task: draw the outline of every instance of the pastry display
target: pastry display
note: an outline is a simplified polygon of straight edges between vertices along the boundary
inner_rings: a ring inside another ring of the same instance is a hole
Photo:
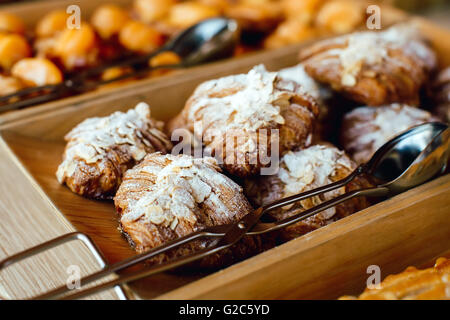
[[[357,163],[363,163],[368,161],[378,148],[395,136],[412,127],[426,122],[437,121],[438,119],[428,112],[418,108],[403,104],[393,104],[389,105],[377,107],[360,107],[353,110],[345,115],[342,122],[341,133],[341,142],[343,147],[352,157]]]
[[[121,228],[136,251],[140,253],[209,226],[221,225],[235,222],[253,210],[242,192],[242,188],[226,176],[222,174],[214,158],[193,158],[192,156],[151,153],[146,156],[143,161],[125,173],[122,183],[114,199],[115,206],[119,215]],[[260,251],[262,247],[261,240],[257,237],[246,237],[236,246],[204,259],[200,264],[205,267],[223,266]],[[210,242],[198,240],[190,243],[169,253],[157,256],[153,262],[158,263],[205,248]]]
[[[187,102],[182,112],[168,124],[171,132],[180,128],[186,128],[203,144],[209,153],[223,160],[223,165],[229,173],[242,177],[258,174],[261,168],[270,164],[261,162],[261,155],[270,155],[275,138],[279,146],[276,151],[282,154],[290,150],[306,146],[310,143],[313,124],[318,113],[317,102],[296,82],[280,78],[276,72],[267,72],[262,65],[255,67],[246,74],[235,75],[205,82],[199,85]],[[201,127],[195,127],[195,123],[201,123]]]
[[[245,192],[251,201],[258,206],[263,206],[279,199],[317,188],[345,178],[356,168],[356,164],[342,151],[329,144],[323,144],[312,146],[299,151],[286,153],[281,159],[279,171],[276,175],[264,176],[247,180],[245,186]],[[287,241],[319,228],[367,207],[369,202],[364,198],[356,198],[331,208],[283,229],[280,234],[283,241]],[[368,187],[369,183],[363,178],[357,178],[344,187],[318,196],[313,197],[271,212],[269,213],[277,220],[281,220],[352,190]]]
[[[63,8],[46,12],[31,29],[19,17],[7,12],[0,11],[0,75],[7,77],[17,77],[10,71],[15,64],[26,58],[43,58],[52,64],[51,69],[58,68],[62,76],[60,82],[81,70],[92,68],[126,57],[150,53],[164,45],[168,39],[185,29],[205,19],[222,16],[236,19],[240,25],[242,36],[234,54],[236,56],[252,51],[268,48],[275,48],[308,40],[325,35],[351,31],[359,27],[365,15],[359,4],[350,5],[344,0],[197,0],[133,0],[128,7],[123,7],[112,2],[98,5],[88,17],[83,13],[80,28],[69,28],[68,24],[73,22],[72,16]],[[26,81],[22,86],[29,87],[55,83],[44,81]],[[148,72],[139,76],[155,77],[171,71],[162,69],[154,72]],[[352,16],[351,20],[335,19],[343,14]],[[38,64],[31,64],[30,69],[38,68],[43,68]],[[112,79],[109,75],[100,78]]]
[[[64,153],[62,162],[59,166],[56,175],[59,182],[68,186],[72,192],[91,198],[100,199],[108,199],[113,197],[122,180],[124,172],[143,159],[147,153],[159,151],[166,153],[170,151],[171,147],[170,141],[162,131],[163,123],[151,119],[149,106],[144,103],[141,103],[126,113],[116,112],[109,116],[101,118],[97,117],[86,119],[68,133],[65,137],[67,143]]]
[[[433,85],[432,95],[435,106],[432,111],[440,120],[445,122],[450,123],[450,67],[448,67],[439,73]]]
[[[358,296],[346,296],[339,298],[342,300],[450,300],[450,260],[446,258],[439,258],[433,267],[425,269],[418,269],[414,267],[409,267],[401,273],[387,276],[379,285],[379,288],[366,288],[364,292]]]
[[[437,63],[435,54],[424,41],[412,25],[403,24],[395,26],[381,32],[359,32],[319,42],[300,51],[300,59],[304,65],[307,72],[318,81],[327,84],[350,99],[363,104],[375,106],[398,102],[415,105],[419,104],[419,92],[422,86],[428,81],[430,72],[435,69]]]

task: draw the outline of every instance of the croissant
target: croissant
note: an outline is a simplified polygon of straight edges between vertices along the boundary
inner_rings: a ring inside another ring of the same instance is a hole
[[[357,163],[365,163],[370,159],[377,149],[392,138],[414,126],[428,122],[438,120],[428,112],[417,108],[402,104],[390,104],[392,105],[381,106],[376,108],[372,107],[360,107],[353,110],[345,115],[342,121],[340,139],[343,147]]]
[[[440,119],[445,122],[450,123],[450,67],[448,67],[441,71],[438,75],[436,80],[433,85],[433,98],[435,105],[434,109],[432,110],[435,115]]]
[[[68,186],[72,192],[89,198],[102,199],[109,199],[113,197],[122,180],[122,176],[126,170],[130,168],[143,159],[146,154],[157,151],[169,152],[172,146],[170,141],[162,131],[163,123],[150,118],[150,110],[148,104],[140,103],[134,108],[125,113],[121,112],[116,112],[106,117],[98,117],[86,119],[70,131],[65,137],[67,143],[64,153],[62,162],[58,167],[56,175],[59,182]]]
[[[226,224],[235,222],[247,214],[253,209],[243,194],[241,187],[221,173],[215,159],[210,157],[196,158],[186,155],[176,155],[156,153],[147,155],[142,162],[126,172],[122,183],[114,199],[116,209],[119,215],[121,228],[131,244],[137,252],[141,253],[170,241],[210,226]],[[226,265],[260,251],[264,246],[259,237],[246,237],[234,247],[200,261],[200,267],[214,267]],[[173,258],[187,254],[206,247],[211,241],[197,240],[187,245],[156,257],[150,263],[161,263]]]
[[[366,288],[364,292],[357,297],[353,296],[343,296],[339,300],[450,300],[450,260],[446,258],[439,258],[433,267],[421,270],[414,267],[409,267],[404,271],[398,274],[388,276],[380,283],[378,288]]]
[[[267,72],[263,66],[256,66],[246,74],[235,75],[205,82],[199,85],[193,94],[188,100],[182,112],[168,124],[168,129],[172,132],[179,128],[186,128],[204,145],[207,152],[220,160],[227,171],[239,177],[244,177],[258,174],[261,168],[270,166],[272,161],[262,158],[261,154],[272,158],[273,152],[284,153],[295,148],[302,148],[310,143],[314,122],[318,113],[318,107],[316,101],[299,85],[292,81],[281,78],[274,72]]]
[[[419,36],[417,30],[408,25],[398,25],[381,32],[359,32],[319,42],[305,49],[300,52],[300,59],[305,66],[305,70],[316,80],[327,84],[350,99],[363,104],[375,106],[397,102],[417,105],[419,101],[419,90],[428,80],[431,71],[435,68],[437,63],[435,54]]]
[[[317,188],[344,178],[350,174],[356,167],[355,163],[342,151],[329,144],[318,144],[296,152],[289,152],[281,158],[279,172],[275,175],[258,177],[246,180],[244,190],[249,199],[257,206],[262,206],[282,198]],[[353,199],[328,209],[295,224],[285,228],[280,233],[281,241],[287,241],[319,228],[339,219],[365,208],[369,205],[365,197]],[[271,215],[277,220],[282,220],[349,191],[369,186],[369,182],[363,178],[357,178],[346,186],[336,190],[298,202],[293,205],[288,206],[272,211]]]

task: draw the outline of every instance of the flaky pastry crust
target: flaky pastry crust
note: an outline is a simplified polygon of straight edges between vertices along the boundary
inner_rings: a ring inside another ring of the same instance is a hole
[[[320,187],[344,178],[350,174],[356,167],[355,163],[342,151],[329,144],[320,144],[295,152],[289,152],[281,159],[279,172],[275,175],[269,176],[261,176],[257,178],[246,180],[244,192],[252,202],[258,206],[266,205],[276,200]],[[280,232],[280,236],[283,241],[287,241],[319,228],[367,207],[369,202],[364,198],[356,198],[319,213],[284,229]],[[277,220],[282,220],[349,191],[369,186],[369,182],[363,178],[357,178],[346,186],[336,190],[298,202],[292,205],[271,211],[271,215]]]
[[[294,149],[304,147],[310,143],[315,119],[318,114],[318,107],[316,102],[300,85],[293,81],[283,79],[274,72],[267,72],[263,66],[256,66],[249,73],[231,76],[205,82],[199,85],[187,102],[182,112],[168,124],[169,132],[179,128],[186,128],[203,144],[208,152],[217,158],[222,159],[224,168],[232,174],[242,177],[258,174],[261,168],[271,164],[261,162],[261,155],[270,156],[273,144],[276,138],[279,145],[278,149],[273,148],[281,154]]]
[[[130,168],[143,159],[146,154],[157,151],[169,152],[172,146],[170,140],[162,131],[163,123],[150,118],[150,110],[148,105],[140,102],[135,109],[131,109],[126,113],[116,112],[109,116],[102,118],[98,117],[86,119],[69,132],[65,137],[67,143],[63,157],[63,161],[59,166],[56,174],[59,182],[68,186],[72,192],[89,198],[102,199],[109,199],[113,197],[122,180],[122,176],[126,170]]]
[[[241,187],[221,173],[215,159],[210,157],[196,158],[186,155],[163,155],[159,153],[153,153],[146,156],[142,162],[126,172],[123,181],[114,199],[115,205],[120,218],[121,228],[136,251],[141,253],[170,241],[210,226],[232,223],[251,212],[252,208],[243,194]],[[259,237],[245,237],[239,244],[232,248],[204,259],[199,263],[203,267],[214,267],[223,266],[258,252],[264,245]],[[211,241],[198,240],[152,259],[151,263],[161,263],[175,257],[185,255],[206,247]]]
[[[446,258],[439,258],[433,267],[425,269],[418,269],[414,267],[409,267],[404,271],[398,274],[388,276],[380,283],[379,288],[366,288],[364,292],[358,296],[343,296],[339,300],[450,300],[450,260]]]
[[[381,106],[376,108],[372,107],[363,107],[357,108],[346,114],[343,119],[341,129],[341,143],[343,147],[357,163],[364,163],[370,160],[375,151],[388,141],[397,135],[410,128],[428,122],[438,120],[428,112],[405,104],[390,104],[392,105]]]
[[[429,78],[430,72],[436,67],[437,63],[435,54],[420,37],[416,29],[410,25],[399,25],[380,32],[359,32],[319,42],[301,51],[300,58],[309,74],[318,81],[331,85],[337,91],[357,102],[374,106],[397,102],[415,105],[419,104],[419,90]]]

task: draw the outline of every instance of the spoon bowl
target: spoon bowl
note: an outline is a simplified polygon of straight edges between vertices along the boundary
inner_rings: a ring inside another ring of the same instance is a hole
[[[237,22],[235,20],[224,18],[212,18],[203,21],[185,30],[173,39],[168,42],[162,49],[162,51],[173,51],[182,58],[182,65],[185,66],[195,65],[204,62],[211,61],[230,56],[232,53],[239,39],[239,30]]]
[[[449,140],[450,130],[447,124],[436,122],[431,122],[414,127],[394,138],[388,142],[379,149],[365,166],[365,173],[374,178],[379,185],[389,188],[391,193],[399,193],[423,183],[432,178],[446,167],[447,162],[449,155]]]

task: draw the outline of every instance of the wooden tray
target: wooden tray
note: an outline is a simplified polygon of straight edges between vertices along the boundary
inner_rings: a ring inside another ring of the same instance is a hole
[[[25,117],[60,108],[63,108],[68,105],[83,103],[102,96],[109,96],[119,92],[132,90],[136,86],[146,86],[159,81],[162,77],[153,77],[117,84],[108,85],[91,92],[42,104],[28,108],[19,112],[9,111],[2,113],[0,117],[0,125],[15,120],[21,117]],[[70,5],[76,4],[80,6],[82,15],[82,19],[87,20],[96,8],[102,4],[106,4],[111,3],[111,0],[79,0],[75,1],[71,0],[46,0],[37,2],[28,2],[3,6],[1,10],[13,13],[21,17],[26,23],[28,28],[33,28],[39,19],[45,14],[53,10],[66,8]],[[389,25],[395,22],[403,20],[409,17],[402,11],[388,6],[382,5],[382,24]],[[125,7],[131,6],[133,0],[115,0],[114,3]],[[167,77],[172,77],[185,73],[191,73],[190,69],[172,71]],[[355,2],[363,2],[371,3],[365,0],[355,0]],[[251,56],[258,53],[250,53]]]
[[[341,295],[357,293],[364,289],[368,265],[379,265],[383,276],[403,270],[407,265],[420,265],[448,251],[450,242],[450,176],[447,175],[320,229],[223,270],[211,274],[193,273],[165,273],[129,285],[133,297],[186,299],[203,298],[237,299],[242,298],[266,299],[279,298],[335,298]],[[178,112],[197,84],[205,80],[229,74],[247,71],[253,65],[264,61],[269,69],[276,69],[295,64],[299,45],[196,68],[190,71],[135,85],[130,89],[48,110],[24,118],[19,117],[1,126],[0,159],[2,206],[2,223],[0,227],[0,258],[18,251],[59,234],[77,229],[91,236],[110,264],[135,254],[117,230],[118,224],[112,203],[88,200],[75,195],[56,181],[55,172],[64,148],[63,135],[86,117],[107,115],[114,111],[130,109],[139,101],[147,101],[152,107],[152,115],[160,119],[167,120]],[[64,273],[78,248],[73,248],[70,252],[60,251],[48,258],[35,263],[37,275],[49,276],[54,272]],[[431,39],[438,51],[450,53],[450,44],[439,40],[450,37],[448,32],[439,29],[420,19],[413,19]],[[15,293],[29,294],[26,282],[20,287],[5,285],[23,276],[19,271],[0,276],[0,295],[8,288],[16,289]],[[35,279],[28,288],[47,288],[56,286],[56,281],[46,284]],[[86,272],[95,268],[91,260],[83,256],[81,264]],[[443,64],[448,65],[449,55],[441,55]],[[115,298],[114,293],[109,292],[108,298]],[[43,266],[46,272],[39,271]]]

